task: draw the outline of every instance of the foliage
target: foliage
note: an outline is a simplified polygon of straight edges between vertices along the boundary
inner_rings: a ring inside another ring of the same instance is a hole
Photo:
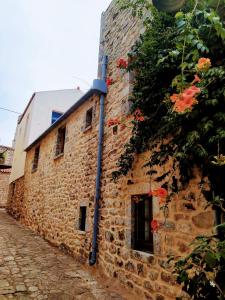
[[[132,8],[132,12],[134,16],[139,15],[137,16],[142,17],[144,13],[144,11],[147,11],[151,6],[151,1],[149,0],[118,0],[117,2],[121,9]]]
[[[206,237],[199,236],[195,241],[195,247],[191,254],[184,259],[178,261],[175,265],[175,272],[173,272],[177,274],[177,282],[184,285],[184,289],[188,294],[192,296],[192,299],[225,299],[225,283],[224,279],[225,275],[225,241],[218,241],[216,236]]]
[[[205,7],[204,11],[197,8],[193,11],[186,13],[181,12],[177,13],[175,19],[171,14],[159,13],[154,9],[151,10],[153,17],[149,21],[145,32],[129,54],[130,60],[128,71],[135,71],[135,81],[131,100],[133,100],[132,111],[140,110],[145,117],[144,122],[133,121],[133,134],[129,142],[125,147],[125,151],[118,164],[119,170],[113,174],[114,178],[127,174],[131,167],[134,159],[134,153],[152,149],[152,155],[147,165],[152,168],[157,165],[165,164],[172,155],[176,160],[175,168],[179,166],[182,183],[187,183],[192,176],[192,169],[196,164],[202,171],[203,175],[213,172],[212,158],[225,152],[225,102],[224,98],[225,92],[225,72],[224,57],[225,51],[224,47],[225,31],[222,23],[214,10]],[[202,90],[198,97],[198,104],[184,114],[174,113],[170,97],[174,92],[180,92],[189,86],[197,72],[202,81],[196,85]],[[210,57],[212,66],[207,72],[195,70],[200,57]]]
[[[0,160],[3,161],[5,160],[5,153],[3,152],[4,153],[0,153]]]
[[[113,179],[117,179],[122,175],[126,175],[132,167],[135,153],[139,153],[150,149],[151,156],[145,166],[149,168],[148,174],[155,174],[157,182],[165,180],[162,186],[171,192],[176,192],[187,184],[193,176],[193,170],[197,167],[202,175],[202,184],[205,176],[209,178],[211,191],[205,194],[206,198],[211,206],[223,212],[225,211],[225,192],[222,180],[225,174],[225,50],[225,30],[223,22],[217,12],[221,0],[212,9],[212,1],[205,0],[193,1],[188,1],[183,11],[179,11],[176,15],[160,13],[146,1],[142,0],[127,1],[119,0],[123,7],[131,7],[134,14],[143,15],[145,10],[149,9],[151,14],[145,22],[146,30],[129,54],[129,64],[126,70],[135,74],[135,80],[131,100],[133,104],[131,112],[140,111],[144,117],[144,121],[133,120],[133,127],[132,136],[118,162],[118,170],[113,173]],[[188,258],[177,263],[178,281],[183,284],[183,289],[196,299],[223,299],[221,295],[224,294],[224,286],[220,286],[221,274],[224,274],[224,236],[219,235],[212,238],[203,238],[199,240],[200,244]],[[192,98],[193,102],[182,110],[176,109],[176,99],[182,99],[187,90],[194,86],[199,92]],[[156,167],[165,165],[173,157],[173,168],[164,174],[157,174]],[[210,284],[212,268],[214,272],[213,283]],[[179,183],[173,174],[176,174],[179,169]],[[213,256],[214,266],[210,265],[209,261]]]

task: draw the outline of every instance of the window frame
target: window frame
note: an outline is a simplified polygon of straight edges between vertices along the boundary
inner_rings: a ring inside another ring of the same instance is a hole
[[[131,246],[133,250],[139,251],[151,254],[155,253],[154,252],[154,248],[153,233],[151,229],[151,222],[153,218],[153,204],[152,197],[147,194],[141,194],[139,195],[132,195],[131,198]],[[147,238],[145,237],[146,233],[149,237]],[[146,228],[146,223],[147,225],[147,231]]]
[[[64,113],[59,111],[53,110],[52,109],[51,120],[51,125],[53,125],[63,114]],[[53,123],[53,113],[60,114],[60,115]]]
[[[40,155],[40,145],[39,145],[35,147],[34,151],[34,155],[32,165],[32,172],[35,172],[38,168],[39,161]]]
[[[66,125],[59,127],[57,131],[56,145],[55,148],[55,158],[59,157],[60,156],[64,155],[65,146],[66,134]]]
[[[87,206],[85,206],[83,205],[79,207],[79,217],[78,230],[81,231],[85,232],[86,231],[86,227],[87,211]]]
[[[91,107],[86,111],[85,122],[85,129],[90,128],[92,126],[93,120],[93,116],[94,110],[93,106]]]

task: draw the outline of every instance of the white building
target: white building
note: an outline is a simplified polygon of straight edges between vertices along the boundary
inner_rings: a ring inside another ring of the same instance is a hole
[[[28,104],[23,113],[19,118],[17,127],[16,129],[14,145],[15,149],[13,159],[12,170],[10,178],[10,182],[12,182],[24,175],[24,168],[25,166],[26,152],[23,150],[28,146],[49,127],[58,118],[76,102],[84,93],[79,89],[69,89],[65,90],[49,91],[37,92],[33,94]]]

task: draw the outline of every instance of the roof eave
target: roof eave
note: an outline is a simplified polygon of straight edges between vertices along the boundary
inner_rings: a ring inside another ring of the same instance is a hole
[[[43,138],[55,128],[69,116],[79,107],[88,100],[91,96],[96,95],[106,94],[107,92],[107,88],[106,84],[103,80],[99,79],[95,79],[93,82],[93,87],[85,94],[71,107],[54,123],[45,131],[34,141],[26,148],[23,150],[27,152],[28,151],[36,144],[40,142]]]

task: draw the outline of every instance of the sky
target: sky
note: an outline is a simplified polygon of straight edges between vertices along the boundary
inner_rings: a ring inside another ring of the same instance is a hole
[[[33,93],[39,91],[63,89],[80,87],[84,91],[89,88],[97,74],[97,70],[100,24],[101,14],[110,4],[111,0],[0,0],[0,108],[6,108],[21,113],[25,107]],[[17,122],[18,114],[13,113],[0,109],[0,144],[3,145],[11,146],[15,131]]]

